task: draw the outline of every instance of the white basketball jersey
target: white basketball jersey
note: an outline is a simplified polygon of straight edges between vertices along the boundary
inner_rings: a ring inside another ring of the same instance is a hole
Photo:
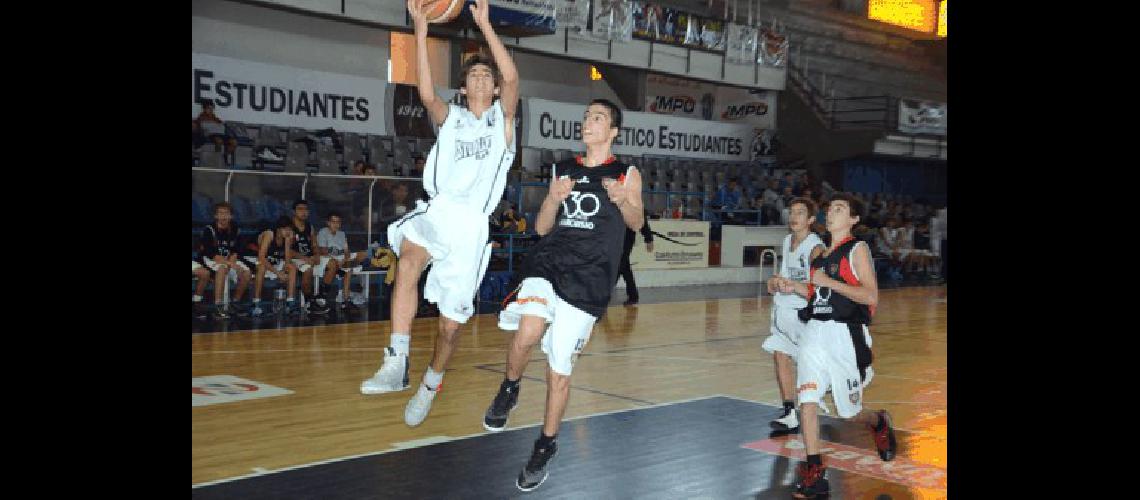
[[[424,189],[433,199],[440,196],[464,204],[489,216],[498,205],[506,184],[507,174],[515,155],[505,138],[504,115],[500,102],[496,100],[493,105],[484,112],[482,117],[476,117],[468,108],[449,103],[449,112],[438,132],[437,139],[427,158],[423,177]]]
[[[790,234],[785,237],[782,246],[782,259],[779,272],[780,276],[799,282],[807,282],[811,264],[811,254],[814,247],[823,245],[822,240],[814,233],[809,233],[795,250],[790,248],[794,234]],[[775,292],[774,303],[779,307],[804,308],[807,304],[806,298],[793,293],[785,293]]]

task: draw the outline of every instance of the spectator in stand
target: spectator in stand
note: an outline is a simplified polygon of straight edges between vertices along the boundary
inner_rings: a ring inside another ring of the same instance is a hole
[[[801,192],[800,196],[810,199],[814,202],[816,202],[818,207],[820,200],[810,187],[804,187]]]
[[[201,111],[197,118],[193,120],[192,130],[194,139],[193,144],[195,148],[199,147],[207,141],[212,141],[215,145],[215,150],[220,151],[225,147],[224,161],[226,165],[232,166],[234,162],[234,155],[237,145],[237,139],[227,129],[224,123],[215,113],[215,105],[211,99],[201,100]]]
[[[821,182],[821,195],[826,198],[830,199],[836,191],[830,184],[827,180]]]
[[[790,207],[790,201],[796,197],[793,191],[793,186],[787,185],[781,188],[782,193],[781,196],[782,207]]]
[[[407,176],[410,177],[422,178],[426,161],[425,157],[419,156],[414,157],[414,163],[410,171]]]
[[[500,217],[500,230],[504,233],[525,233],[527,228],[527,222],[524,216],[518,213],[516,204],[511,203],[509,207],[504,210]]]
[[[745,208],[742,204],[743,199],[743,191],[738,185],[739,178],[735,177],[730,177],[726,184],[721,186],[717,193],[715,204],[717,209],[725,211],[721,215],[722,222],[730,224],[740,224],[743,222],[739,213],[733,211]]]
[[[794,192],[796,185],[795,181],[791,172],[786,172],[782,178],[779,182],[778,188],[780,192],[784,192],[785,188],[791,188]]]
[[[827,231],[825,221],[826,214],[828,207],[827,197],[821,196],[817,205],[819,208],[815,218],[816,220],[813,226],[813,231],[820,235],[822,239]],[[825,238],[825,242],[830,241]]]
[[[779,225],[781,218],[780,213],[783,206],[782,201],[778,193],[778,181],[773,179],[768,182],[768,186],[763,192],[761,196],[762,203],[760,207],[761,215],[761,225]]]

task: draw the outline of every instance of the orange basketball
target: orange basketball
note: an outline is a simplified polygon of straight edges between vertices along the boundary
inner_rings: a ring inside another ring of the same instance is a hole
[[[449,22],[460,14],[465,4],[465,0],[426,0],[423,7],[426,11],[426,17],[428,22],[437,24]]]

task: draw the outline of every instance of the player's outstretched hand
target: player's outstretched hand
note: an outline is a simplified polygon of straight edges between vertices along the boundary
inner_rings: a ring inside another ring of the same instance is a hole
[[[623,176],[622,182],[609,182],[605,183],[605,187],[609,195],[611,201],[620,206],[632,201],[640,199],[641,185],[641,177],[639,171],[635,168],[630,168],[627,175]]]
[[[490,25],[489,18],[489,0],[476,0],[475,4],[470,6],[469,8],[473,16],[476,25],[482,28]]]

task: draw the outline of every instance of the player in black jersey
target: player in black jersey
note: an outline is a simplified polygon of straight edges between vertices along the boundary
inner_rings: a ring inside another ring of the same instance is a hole
[[[641,195],[641,178],[637,169],[616,160],[611,153],[612,143],[621,127],[621,110],[610,101],[598,99],[591,102],[584,115],[582,134],[586,155],[554,164],[550,189],[536,218],[535,230],[544,237],[530,249],[520,274],[521,284],[508,298],[499,320],[500,329],[518,330],[508,351],[506,376],[484,417],[484,428],[493,431],[502,431],[518,397],[520,380],[534,346],[540,342],[548,360],[546,410],[543,426],[529,460],[517,478],[516,485],[521,491],[531,491],[548,477],[546,466],[557,450],[555,440],[568,400],[572,364],[588,341],[594,324],[604,313],[616,284],[627,227],[637,232],[644,223],[644,211]]]
[[[308,222],[309,216],[308,204],[303,200],[297,200],[293,206],[294,213],[293,220],[294,232],[296,236],[292,245],[293,255],[291,260],[301,274],[301,292],[306,299],[310,311],[317,314],[323,314],[328,312],[328,305],[324,298],[316,296],[313,292],[314,267],[320,263],[320,257],[315,250],[316,244],[316,235],[311,224]]]
[[[255,266],[255,277],[253,305],[251,309],[251,316],[261,316],[267,312],[260,304],[263,285],[265,278],[276,279],[283,279],[286,285],[287,293],[286,310],[287,314],[299,314],[304,312],[296,303],[294,297],[294,284],[296,280],[297,269],[292,260],[293,254],[292,245],[295,235],[294,225],[291,219],[287,217],[281,217],[274,226],[261,232],[257,239],[257,256],[245,258]]]
[[[238,260],[239,254],[238,249],[239,230],[233,223],[233,206],[226,202],[215,204],[214,211],[215,222],[204,228],[199,241],[202,254],[200,258],[202,264],[213,272],[214,290],[215,316],[219,318],[228,318],[232,313],[224,302],[224,287],[231,269],[238,274],[238,284],[234,293],[234,302],[240,302],[250,281],[250,272],[247,266]],[[202,295],[206,280],[200,280],[195,300]]]
[[[828,494],[829,488],[821,458],[818,419],[819,401],[830,388],[840,417],[862,423],[869,427],[881,460],[888,461],[894,458],[897,447],[890,416],[885,410],[874,411],[862,409],[862,391],[873,377],[871,339],[868,328],[878,300],[876,277],[868,245],[852,237],[851,230],[862,217],[862,203],[847,193],[838,193],[830,200],[824,221],[832,237],[830,248],[813,261],[808,284],[782,278],[778,281],[781,292],[806,296],[809,304],[800,311],[800,319],[808,324],[801,338],[797,363],[797,381],[801,415],[800,422],[807,461],[797,467],[796,498],[811,498]]]

